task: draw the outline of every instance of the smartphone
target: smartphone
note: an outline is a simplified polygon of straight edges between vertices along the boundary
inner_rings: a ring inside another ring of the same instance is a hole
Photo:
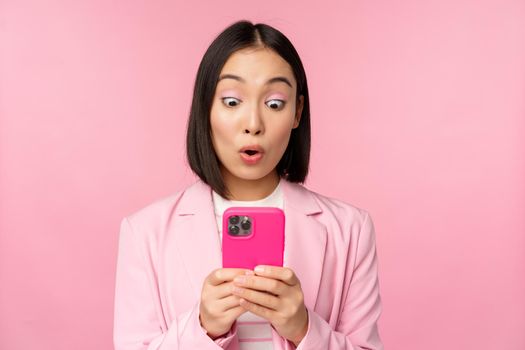
[[[284,247],[285,231],[285,217],[282,209],[275,207],[230,207],[224,211],[222,221],[222,262],[223,268],[244,268],[253,270],[256,265],[264,265],[283,266]]]

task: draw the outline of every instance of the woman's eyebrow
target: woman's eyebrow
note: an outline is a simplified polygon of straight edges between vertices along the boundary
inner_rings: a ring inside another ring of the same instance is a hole
[[[292,87],[292,85],[289,80],[286,77],[282,76],[278,76],[270,79],[264,85],[268,85],[272,83],[279,82],[283,82]],[[236,75],[232,74],[224,74],[219,77],[219,78],[217,82],[221,81],[223,79],[233,79],[238,81],[242,83],[246,83],[246,81],[242,78]]]

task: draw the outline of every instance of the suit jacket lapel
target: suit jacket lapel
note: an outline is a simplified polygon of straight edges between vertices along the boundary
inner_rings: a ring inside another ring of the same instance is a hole
[[[312,194],[302,186],[282,179],[281,183],[284,199],[285,227],[285,237],[284,266],[289,267],[294,271],[300,280],[306,306],[311,309],[315,309],[326,247],[326,227],[314,218],[315,214],[321,213],[322,211]],[[203,281],[212,270],[222,267],[222,257],[220,237],[218,233],[210,187],[200,180],[188,187],[180,201],[177,212],[179,216],[189,216],[181,219],[180,224],[175,225],[178,232],[174,232],[177,249],[186,268],[190,282],[195,293],[200,296]]]
[[[177,231],[172,233],[176,236],[176,247],[180,255],[195,295],[200,296],[204,279],[214,270],[222,267],[222,261],[221,244],[216,222],[211,192],[211,187],[199,180],[187,188],[181,199],[176,211],[179,216],[185,216],[185,218],[180,218],[179,222],[185,222],[184,226],[178,224]]]
[[[284,197],[285,227],[285,244],[284,261],[283,265],[292,269],[300,280],[304,296],[304,301],[306,306],[313,310],[316,304],[320,282],[325,253],[327,232],[325,226],[314,218],[316,214],[320,214],[322,210],[313,196],[308,190],[298,184],[283,180],[281,181]]]

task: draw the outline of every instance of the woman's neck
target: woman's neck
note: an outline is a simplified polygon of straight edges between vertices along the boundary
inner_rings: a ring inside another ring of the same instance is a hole
[[[230,173],[226,174],[223,173],[223,177],[225,182],[226,187],[230,190],[232,197],[228,200],[245,201],[253,201],[265,198],[273,192],[279,183],[280,179],[276,171],[274,170],[264,177],[259,179],[253,180],[242,179],[234,176]]]

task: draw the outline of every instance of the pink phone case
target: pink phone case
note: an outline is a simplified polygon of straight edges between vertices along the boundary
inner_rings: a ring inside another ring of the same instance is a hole
[[[223,223],[222,240],[222,258],[223,268],[241,268],[252,269],[258,265],[264,265],[283,266],[285,217],[283,212],[280,208],[272,207],[230,207],[224,211],[222,225]],[[238,221],[234,218],[238,216]],[[245,229],[249,226],[251,229]]]

